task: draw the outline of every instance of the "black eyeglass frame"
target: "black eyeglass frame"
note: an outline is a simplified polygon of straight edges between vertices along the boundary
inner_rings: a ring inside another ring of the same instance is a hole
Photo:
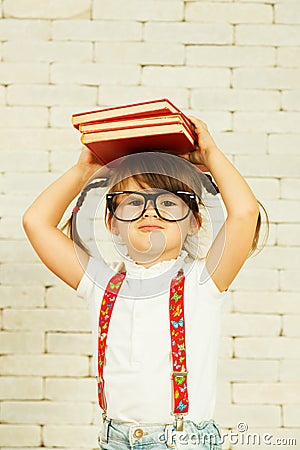
[[[153,200],[154,208],[158,216],[163,220],[171,222],[176,222],[181,221],[187,218],[191,210],[196,210],[194,211],[199,212],[198,206],[196,200],[196,195],[190,192],[177,190],[178,191],[170,192],[170,191],[154,193],[143,193],[143,192],[124,190],[126,191],[111,192],[113,193],[106,194],[106,198],[107,204],[109,210],[117,220],[125,222],[132,222],[137,220],[141,218],[145,212],[147,208],[148,200]],[[183,218],[179,219],[167,219],[161,216],[157,207],[157,197],[166,193],[166,192],[176,194],[184,194],[189,196],[188,210],[186,214]],[[137,194],[143,196],[144,200],[144,206],[143,210],[139,216],[133,219],[121,219],[116,216],[113,203],[113,199],[116,195],[120,194],[124,194],[127,193]]]

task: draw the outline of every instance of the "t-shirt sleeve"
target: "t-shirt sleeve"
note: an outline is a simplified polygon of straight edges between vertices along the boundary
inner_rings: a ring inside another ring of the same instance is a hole
[[[77,287],[76,292],[77,295],[82,298],[90,297],[95,287],[95,284],[93,280],[95,279],[97,266],[97,262],[95,258],[91,256],[90,255],[86,268],[80,281]]]
[[[90,256],[84,273],[77,287],[76,293],[80,298],[90,299],[93,295],[97,286],[98,287],[105,288],[105,280],[108,280],[112,273],[110,268],[102,258],[97,258]]]
[[[221,292],[216,285],[208,271],[205,263],[205,259],[203,259],[198,262],[198,282],[200,285],[204,285],[206,290],[209,294],[213,301],[222,302],[224,298],[228,295],[228,289],[224,291]]]

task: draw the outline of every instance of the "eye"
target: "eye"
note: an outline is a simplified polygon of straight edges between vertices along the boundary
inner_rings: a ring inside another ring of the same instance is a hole
[[[134,206],[140,206],[143,202],[141,200],[137,199],[136,200],[132,200],[128,202],[129,205]]]
[[[165,200],[162,202],[164,205],[165,206],[173,206],[176,204],[170,200]]]

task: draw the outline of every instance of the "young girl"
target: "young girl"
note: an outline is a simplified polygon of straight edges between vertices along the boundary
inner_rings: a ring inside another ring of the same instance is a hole
[[[216,145],[205,123],[191,116],[199,140],[194,151],[181,157],[153,152],[135,155],[120,165],[103,167],[87,148],[83,149],[77,163],[39,195],[23,215],[23,227],[33,247],[45,265],[87,301],[91,313],[94,338],[94,359],[98,385],[98,402],[104,417],[98,437],[99,448],[105,449],[222,449],[221,429],[213,418],[215,402],[216,380],[221,307],[229,287],[246,260],[256,250],[261,225],[260,204],[244,179]],[[76,217],[80,215],[80,208],[89,190],[107,187],[105,220],[107,228],[124,243],[127,250],[122,262],[112,267],[100,257],[93,257],[81,241],[76,230]],[[203,259],[192,255],[187,244],[190,238],[197,237],[203,223],[201,211],[205,190],[214,195],[220,193],[227,212],[227,218]],[[81,191],[69,222],[70,238],[64,234],[57,226],[68,206]],[[198,169],[193,164],[207,167],[217,185]],[[94,179],[100,168],[101,175],[106,171],[106,176],[95,183]]]

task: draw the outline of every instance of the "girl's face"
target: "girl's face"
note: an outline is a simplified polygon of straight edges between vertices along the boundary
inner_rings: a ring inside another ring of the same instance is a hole
[[[191,211],[185,219],[177,222],[172,222],[161,219],[156,212],[154,208],[153,202],[149,200],[147,204],[147,208],[143,215],[137,220],[130,222],[119,221],[113,216],[111,224],[111,231],[115,234],[119,234],[127,247],[129,256],[137,263],[148,267],[160,261],[177,258],[180,252],[187,234],[193,234],[197,229],[197,223]],[[126,186],[123,190],[148,193],[156,191],[151,188],[141,189],[139,185],[133,179],[129,179]]]

